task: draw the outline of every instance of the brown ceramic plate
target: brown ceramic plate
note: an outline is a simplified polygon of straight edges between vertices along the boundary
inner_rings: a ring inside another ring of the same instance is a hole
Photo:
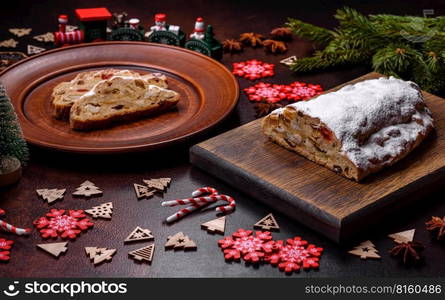
[[[0,81],[4,84],[18,115],[27,142],[43,147],[77,153],[118,153],[154,149],[183,141],[214,126],[225,118],[234,108],[238,99],[239,91],[237,82],[229,70],[215,60],[195,52],[176,47],[142,42],[105,42],[85,44],[52,50],[21,61],[0,73]],[[52,109],[50,103],[50,97],[52,90],[59,82],[71,80],[78,72],[104,68],[115,68],[136,70],[142,74],[153,72],[160,72],[167,76],[170,88],[180,93],[181,99],[176,108],[171,111],[137,121],[118,125],[105,129],[88,132],[79,132],[71,130],[67,122],[56,120],[52,117]]]

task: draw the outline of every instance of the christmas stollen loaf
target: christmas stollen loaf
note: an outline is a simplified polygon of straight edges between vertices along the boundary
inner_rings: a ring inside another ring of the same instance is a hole
[[[131,76],[124,76],[118,75],[108,79],[99,81],[91,90],[84,94],[76,101],[73,104],[70,111],[70,128],[77,130],[92,130],[106,127],[117,121],[121,122],[126,121],[134,120],[147,115],[165,110],[174,106],[178,103],[180,97],[177,92],[151,84],[142,78]]]
[[[262,120],[262,129],[265,135],[278,144],[332,170],[337,173],[354,180],[359,181],[368,175],[393,164],[401,159],[416,147],[434,128],[432,115],[425,103],[419,87],[415,83],[398,79],[393,77],[369,80],[346,86],[335,92],[325,94],[308,101],[294,103],[274,111]]]
[[[102,70],[98,70],[83,72],[76,75],[76,77],[68,82],[61,82],[54,88],[51,97],[51,101],[53,108],[53,114],[56,119],[68,119],[72,105],[82,96],[89,91],[99,82],[110,78],[113,76],[132,76],[140,78],[144,80],[149,84],[156,85],[163,88],[168,88],[166,76],[156,73],[144,75],[140,75],[139,73],[129,70],[111,69],[106,69]]]

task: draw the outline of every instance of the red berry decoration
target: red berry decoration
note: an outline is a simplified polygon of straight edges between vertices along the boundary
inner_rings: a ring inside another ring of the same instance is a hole
[[[250,230],[238,229],[238,232],[233,233],[231,237],[225,237],[217,242],[222,249],[226,260],[234,260],[239,261],[241,258],[248,262],[257,263],[264,257],[266,253],[270,253],[275,250],[274,244],[270,232],[262,232],[258,231],[252,236],[253,231]]]
[[[64,210],[51,209],[50,213],[46,213],[46,217],[42,217],[34,221],[33,223],[36,227],[40,229],[41,236],[44,238],[50,238],[48,237],[56,238],[60,236],[62,238],[66,238],[75,239],[81,232],[86,230],[94,225],[90,220],[86,218],[83,210],[69,210],[67,215]]]
[[[275,65],[273,64],[265,63],[261,61],[253,59],[255,60],[250,60],[243,62],[233,63],[233,69],[232,73],[237,76],[247,78],[245,79],[254,80],[266,77],[270,77],[275,75],[274,71]]]
[[[284,85],[280,85],[261,82],[255,85],[244,89],[244,91],[247,95],[249,100],[259,102],[263,100],[270,103],[274,103],[278,102],[287,98],[286,90]]]

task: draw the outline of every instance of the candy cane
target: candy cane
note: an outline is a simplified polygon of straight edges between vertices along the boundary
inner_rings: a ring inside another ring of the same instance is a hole
[[[192,193],[192,197],[196,197],[204,194],[217,195],[218,193],[219,192],[215,189],[210,187],[203,187],[198,189],[193,192]]]
[[[24,229],[20,228],[18,228],[2,220],[0,220],[0,226],[3,230],[19,235],[27,235],[32,231],[28,228]]]
[[[182,199],[178,199],[169,201],[165,201],[160,204],[165,207],[167,206],[170,207],[181,205],[190,204],[204,204],[216,202],[219,200],[223,200],[222,195],[217,195],[215,196],[211,196],[201,197]]]
[[[215,209],[218,212],[226,212],[233,211],[236,205],[235,201],[232,197],[225,195],[219,195],[216,189],[209,187],[204,187],[194,191],[192,194],[192,198],[180,199],[173,200],[169,201],[165,201],[160,204],[163,206],[168,206],[170,207],[180,205],[192,204],[192,205],[182,209],[178,212],[173,215],[169,216],[166,220],[168,223],[173,222],[198,209],[210,203],[214,203],[220,200],[228,202],[228,205],[220,206]],[[197,197],[204,194],[209,194],[211,196]]]
[[[186,215],[202,207],[204,205],[200,204],[195,204],[193,205],[182,209],[176,213],[166,218],[166,222],[170,223],[176,221],[180,219]]]
[[[0,220],[0,226],[3,230],[19,235],[26,235],[30,234],[31,230],[32,229],[26,228],[25,229],[16,227],[2,220]],[[5,214],[6,212],[2,209],[0,209],[0,216],[6,215]]]
[[[227,212],[232,211],[235,209],[236,203],[234,199],[230,196],[222,195],[218,195],[222,198],[220,199],[228,202],[228,205],[216,207],[218,208],[214,209],[218,212]]]

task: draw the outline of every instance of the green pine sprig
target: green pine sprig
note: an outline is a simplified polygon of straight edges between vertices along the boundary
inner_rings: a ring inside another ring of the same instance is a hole
[[[311,40],[320,45],[324,46],[323,50],[316,51],[312,57],[299,58],[290,66],[291,70],[298,72],[306,72],[344,65],[357,64],[369,64],[378,72],[417,82],[423,89],[434,92],[445,88],[445,80],[443,75],[445,70],[445,17],[428,18],[412,16],[399,16],[383,14],[366,16],[351,8],[345,7],[338,10],[334,16],[340,24],[333,30],[329,30],[294,19],[289,19],[287,26],[291,28],[296,35]]]

